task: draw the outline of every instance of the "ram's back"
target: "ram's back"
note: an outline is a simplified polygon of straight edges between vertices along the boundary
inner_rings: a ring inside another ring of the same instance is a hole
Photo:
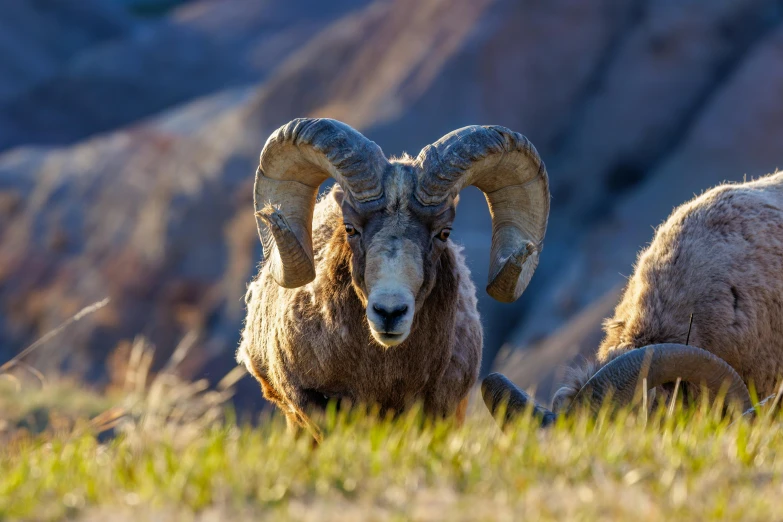
[[[694,321],[689,343],[715,353],[733,366],[747,382],[752,381],[762,394],[774,391],[777,379],[783,374],[783,172],[751,182],[718,186],[676,209],[667,221],[659,227],[650,246],[640,254],[637,265],[613,318],[606,323],[606,335],[599,352],[599,360],[607,360],[615,351],[663,342],[686,342],[691,313]]]

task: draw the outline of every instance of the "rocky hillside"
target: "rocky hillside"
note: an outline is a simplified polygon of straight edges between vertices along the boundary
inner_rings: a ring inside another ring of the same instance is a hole
[[[0,102],[21,94],[54,76],[63,64],[68,62],[81,52],[108,41],[127,35],[133,26],[133,20],[129,15],[110,3],[99,0],[56,2],[44,0],[4,0],[0,10],[0,79]]]
[[[201,0],[184,5],[153,21],[71,0],[82,18],[57,29],[79,44],[22,81],[0,86],[0,195],[0,356],[3,360],[88,303],[110,295],[112,304],[50,346],[35,364],[64,365],[100,379],[110,349],[139,333],[150,337],[165,357],[186,332],[197,331],[200,340],[188,363],[193,373],[208,372],[214,377],[230,367],[243,315],[242,294],[261,253],[250,208],[252,176],[258,153],[270,131],[296,116],[328,116],[346,121],[377,141],[388,154],[413,153],[456,127],[476,123],[506,125],[529,136],[548,164],[553,193],[551,222],[539,270],[528,292],[514,305],[499,305],[479,291],[486,330],[486,369],[503,343],[521,350],[538,344],[524,359],[504,358],[506,367],[531,384],[581,351],[589,354],[600,334],[597,329],[640,248],[672,207],[717,182],[764,174],[783,164],[779,144],[783,139],[783,9],[773,0],[658,1],[484,0],[311,1]],[[490,228],[488,212],[480,192],[465,191],[453,237],[464,244],[479,289],[486,282]],[[30,34],[18,34],[0,22],[0,48],[32,50],[43,41]],[[97,16],[113,17],[97,35],[88,30]],[[48,12],[42,2],[27,2],[41,17]],[[522,365],[541,369],[522,375]]]
[[[24,89],[17,88],[4,97],[0,80],[0,149],[23,144],[68,144],[97,133],[123,126],[197,97],[229,88],[260,82],[292,52],[304,44],[328,23],[362,4],[364,0],[340,0],[325,2],[288,2],[249,0],[222,0],[187,4],[161,19],[135,19],[126,14],[122,20],[135,30],[122,32],[111,28],[121,24],[99,10],[93,12],[79,0],[53,2],[62,11],[86,12],[83,19],[71,14],[83,34],[71,35],[78,30],[65,24],[62,13],[49,14],[51,9],[40,7],[40,17],[63,21],[63,29],[53,28],[52,42],[73,41],[74,52],[66,56],[60,48],[61,59],[46,66],[30,62],[28,56],[35,47],[45,47],[38,30],[12,38],[13,45],[7,57],[0,57],[0,78],[4,58],[9,61],[22,61],[30,68],[48,70]],[[3,42],[3,21],[0,21],[0,50]],[[28,0],[10,0],[31,8]],[[102,0],[92,0],[98,6],[112,5]],[[95,45],[85,45],[89,36]],[[41,26],[42,19],[29,22]]]

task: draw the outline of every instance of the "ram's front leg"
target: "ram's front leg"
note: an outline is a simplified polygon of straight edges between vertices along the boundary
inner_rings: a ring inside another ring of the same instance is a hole
[[[462,427],[466,419],[469,397],[467,394],[458,404],[455,413],[455,422],[458,427]]]
[[[449,417],[454,416],[457,426],[462,426],[466,418],[470,391],[478,379],[483,340],[483,335],[479,319],[472,306],[475,306],[475,300],[460,299],[460,303],[452,349],[444,371],[433,393],[428,395],[427,402],[431,411],[442,417]],[[473,291],[465,289],[464,294],[469,294]]]
[[[461,427],[464,423],[466,416],[469,399],[469,389],[463,393],[458,391],[454,394],[454,389],[440,389],[425,400],[424,405],[424,410],[426,415],[434,419],[448,419],[453,418],[457,427]]]
[[[316,445],[322,441],[323,437],[322,431],[318,425],[313,419],[312,414],[319,411],[324,411],[328,400],[325,396],[311,390],[297,390],[286,399],[283,409],[286,416],[288,432],[296,437],[305,431],[313,438]]]
[[[323,437],[321,431],[317,425],[307,414],[292,407],[284,413],[286,414],[287,428],[289,434],[295,437],[300,436],[303,432],[307,432],[313,439],[315,445],[322,443]]]
[[[478,368],[478,354],[472,353],[465,354],[458,352],[452,354],[449,364],[435,389],[428,396],[425,402],[425,412],[433,417],[448,418],[453,417],[458,427],[463,425],[466,418],[470,390],[477,380]]]

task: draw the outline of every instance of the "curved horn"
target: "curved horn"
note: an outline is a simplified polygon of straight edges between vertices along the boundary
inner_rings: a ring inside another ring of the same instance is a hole
[[[264,258],[269,265],[271,274],[277,283],[286,288],[295,288],[308,283],[315,278],[312,242],[312,222],[318,187],[330,176],[359,204],[382,198],[381,176],[388,163],[380,148],[357,131],[345,124],[331,119],[296,119],[276,130],[268,139],[261,153],[259,166],[255,177],[254,202],[258,230],[263,246]]]
[[[514,302],[527,286],[536,268],[547,225],[550,199],[546,169],[534,146],[522,135],[500,126],[469,126],[452,132],[422,150],[416,160],[421,166],[423,173],[416,190],[416,198],[421,204],[429,206],[441,203],[446,194],[455,195],[466,186],[473,185],[480,189],[486,197],[492,219],[492,235],[491,258],[487,293],[500,302]]]
[[[735,370],[722,359],[707,351],[691,346],[668,343],[653,345],[631,350],[608,363],[587,382],[578,393],[568,409],[569,413],[578,404],[588,403],[592,411],[597,412],[607,396],[611,393],[612,401],[622,405],[630,403],[633,399],[638,385],[645,377],[649,389],[665,384],[674,382],[679,378],[686,382],[705,385],[712,395],[716,396],[728,383],[727,397],[740,401],[745,412],[753,407],[747,387]]]
[[[542,428],[552,424],[558,416],[539,404],[525,392],[519,388],[503,375],[499,373],[491,373],[482,381],[481,390],[483,399],[492,416],[496,417],[501,407],[505,405],[505,417],[502,422],[503,427],[509,421],[524,411],[532,404],[532,415],[540,421]]]

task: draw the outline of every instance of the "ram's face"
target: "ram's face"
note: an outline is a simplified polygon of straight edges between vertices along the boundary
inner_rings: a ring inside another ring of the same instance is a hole
[[[409,335],[415,314],[431,291],[436,281],[437,260],[447,245],[455,213],[456,201],[450,198],[437,208],[418,205],[412,197],[415,176],[401,165],[395,175],[386,178],[384,206],[367,213],[361,213],[338,189],[335,193],[342,210],[346,239],[352,252],[351,265],[353,285],[366,309],[367,320],[374,339],[384,346],[389,347],[402,343]]]
[[[264,272],[285,289],[299,288],[317,279],[317,268],[343,266],[349,244],[353,285],[366,308],[366,315],[373,335],[384,347],[403,343],[415,322],[415,315],[438,280],[438,259],[446,248],[459,192],[470,185],[484,192],[493,222],[486,292],[499,301],[509,303],[517,300],[529,283],[538,263],[549,212],[549,193],[547,172],[533,145],[523,136],[500,126],[468,126],[454,131],[422,149],[417,156],[389,160],[377,145],[344,123],[328,119],[296,119],[279,128],[267,141],[261,154],[253,188],[257,227],[264,251]],[[314,249],[312,227],[319,186],[331,177],[341,188],[332,192],[343,212],[345,241],[325,259]]]

